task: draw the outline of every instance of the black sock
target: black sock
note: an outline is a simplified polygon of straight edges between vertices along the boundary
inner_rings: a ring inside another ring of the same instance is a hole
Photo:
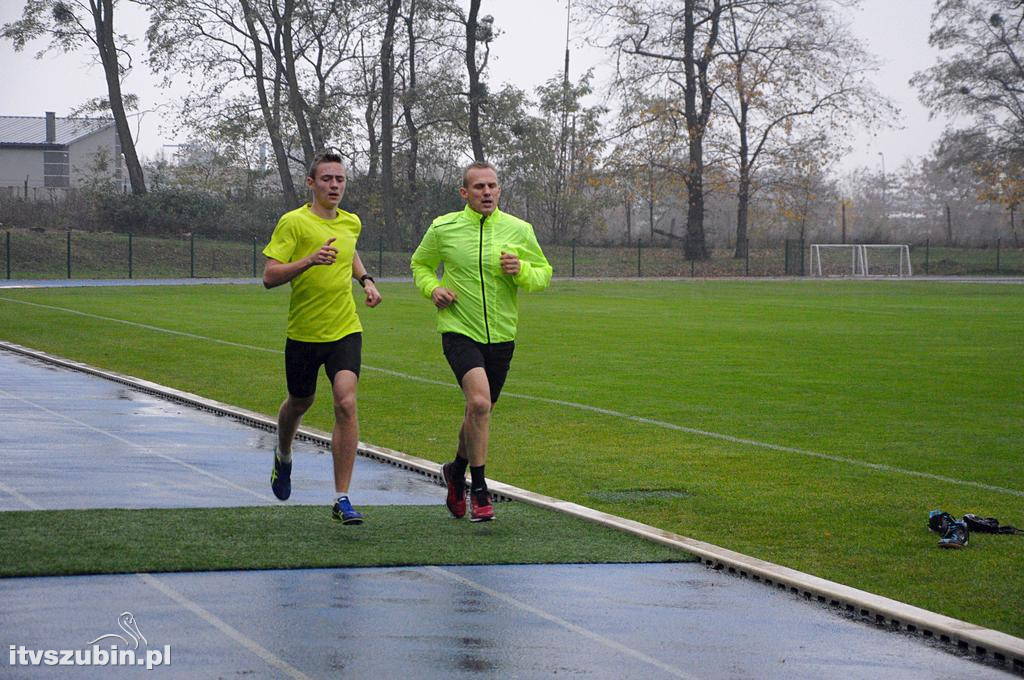
[[[456,479],[460,479],[464,478],[466,470],[468,466],[468,460],[459,456],[457,454],[451,464],[453,474]]]
[[[471,487],[472,491],[486,490],[486,483],[484,473],[485,465],[479,466],[470,466],[471,480]]]

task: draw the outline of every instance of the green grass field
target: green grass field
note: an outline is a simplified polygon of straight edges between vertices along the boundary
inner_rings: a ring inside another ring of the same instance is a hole
[[[940,551],[925,525],[929,509],[996,516],[1003,522],[1024,527],[1024,287],[1010,285],[867,281],[557,281],[545,293],[522,296],[520,334],[513,370],[493,418],[489,477],[613,513],[1018,636],[1024,636],[1024,537],[975,535],[965,551]],[[0,338],[272,414],[283,396],[283,339],[288,291],[245,286],[0,290]],[[433,308],[407,283],[383,283],[383,306],[361,312],[366,331],[359,405],[363,440],[440,462],[451,457],[462,404],[433,329]],[[322,397],[305,422],[326,430],[332,421],[329,400]]]

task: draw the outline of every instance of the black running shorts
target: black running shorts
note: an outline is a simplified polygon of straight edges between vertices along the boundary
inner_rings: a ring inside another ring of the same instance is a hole
[[[477,367],[484,368],[489,383],[491,403],[496,403],[506,379],[515,348],[514,341],[487,344],[477,342],[466,336],[451,332],[444,332],[442,336],[442,345],[445,356],[460,386],[462,378],[470,370]]]
[[[338,371],[347,369],[359,376],[361,361],[361,333],[355,332],[335,341],[323,343],[298,341],[288,338],[286,342],[285,355],[285,362],[288,392],[294,397],[305,398],[315,394],[318,368],[323,365],[327,377],[332,383]]]

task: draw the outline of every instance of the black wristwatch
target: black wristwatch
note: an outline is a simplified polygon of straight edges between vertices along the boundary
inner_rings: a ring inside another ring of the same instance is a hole
[[[374,278],[368,274],[365,274],[359,277],[358,281],[361,287],[365,288],[365,282],[368,280],[372,282],[376,282]]]

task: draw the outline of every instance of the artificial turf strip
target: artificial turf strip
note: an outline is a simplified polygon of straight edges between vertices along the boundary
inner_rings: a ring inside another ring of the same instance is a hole
[[[442,506],[359,506],[368,519],[362,526],[345,526],[332,520],[327,506],[242,507],[205,509],[115,509],[0,512],[0,573],[1,577],[255,569],[490,564],[680,562],[695,560],[690,554],[576,518],[519,503],[502,503],[496,507],[497,520],[483,524],[451,519]]]

